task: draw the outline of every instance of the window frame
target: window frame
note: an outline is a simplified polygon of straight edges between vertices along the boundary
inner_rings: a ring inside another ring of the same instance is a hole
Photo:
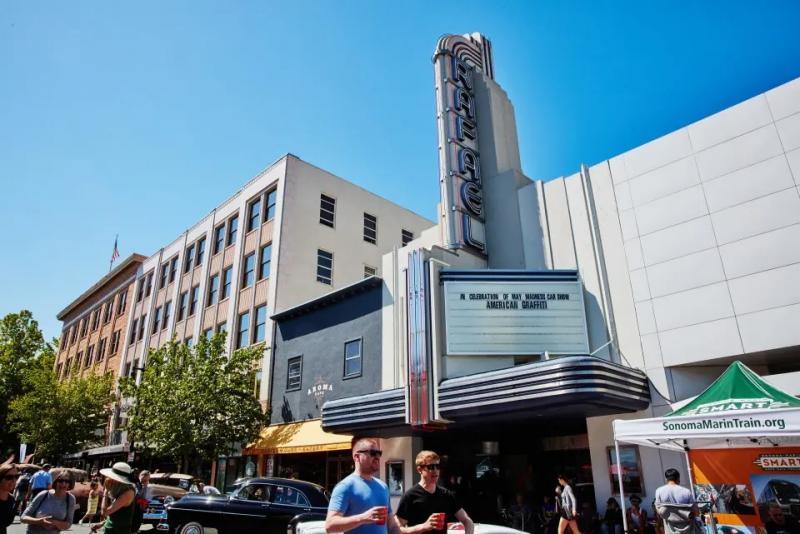
[[[183,272],[184,274],[188,273],[192,270],[194,262],[195,250],[195,244],[193,243],[187,247],[184,253],[184,261]]]
[[[250,311],[248,310],[238,314],[237,325],[237,329],[236,350],[242,349],[250,345],[250,338],[251,334],[250,325]],[[245,330],[242,329],[242,320],[246,317],[247,319],[247,326]],[[243,339],[245,338],[246,344],[242,344]]]
[[[169,262],[170,267],[169,268],[169,278],[168,283],[173,283],[176,279],[178,267],[178,255],[175,255]]]
[[[274,219],[277,203],[277,187],[274,187],[266,191],[265,196],[264,209],[264,222]],[[270,199],[272,201],[270,204]]]
[[[172,306],[172,301],[170,300],[163,305],[163,313],[161,329],[162,331],[168,327],[171,316]]]
[[[252,340],[253,344],[264,342],[266,339],[266,324],[268,316],[268,307],[266,303],[255,307],[254,314],[254,320],[255,326],[253,329]],[[259,323],[258,312],[263,309],[264,312],[263,322]],[[259,326],[263,327],[263,338],[259,340],[258,335]]]
[[[159,285],[158,289],[160,290],[165,288],[167,286],[169,271],[169,262],[165,262],[161,264],[160,269]]]
[[[226,223],[224,222],[214,228],[213,256],[223,251],[225,247],[225,243],[226,231],[225,233]]]
[[[367,278],[373,276],[377,276],[377,268],[364,264],[364,278]]]
[[[302,390],[302,381],[303,359],[303,354],[288,359],[287,362],[286,388],[285,390],[286,392]],[[298,372],[299,379],[296,385],[297,386],[293,386],[291,380],[292,376],[291,371],[293,364],[299,363],[299,374]]]
[[[258,280],[261,280],[269,278],[271,273],[271,261],[272,241],[260,247],[259,256],[259,261]],[[264,256],[267,249],[269,252],[266,262]],[[267,272],[266,275],[264,274],[265,264]]]
[[[195,261],[195,268],[200,266],[203,262],[205,253],[206,243],[206,237],[204,236],[197,240],[195,246],[196,246]]]
[[[316,281],[333,287],[333,266],[334,256],[333,252],[330,252],[323,249],[318,248],[317,251],[316,274]],[[323,253],[329,255],[330,265],[329,269],[320,265],[320,260]],[[320,270],[321,268],[329,270],[329,275],[327,281],[321,278]]]
[[[224,300],[230,297],[231,292],[232,280],[232,276],[233,266],[229,266],[228,268],[222,270],[222,274],[221,285],[222,289],[219,300],[220,301]]]
[[[239,218],[238,213],[234,215],[227,220],[227,228],[225,246],[226,248],[235,244],[238,237],[238,226]]]
[[[249,287],[253,285],[255,281],[255,266],[256,256],[254,251],[244,257],[243,262],[243,267],[241,280],[241,284],[240,288],[243,289]],[[251,263],[248,267],[248,260]]]
[[[378,232],[378,217],[366,212],[363,212],[363,226],[362,233],[363,241],[377,246]],[[368,217],[373,219],[374,228],[368,228]],[[368,230],[374,232],[374,237],[368,237]]]
[[[415,239],[414,233],[406,229],[401,228],[401,246],[403,247],[407,245],[407,244]]]
[[[150,335],[155,335],[159,330],[161,321],[162,307],[158,305],[154,311],[153,322],[152,322]]]
[[[363,336],[355,338],[344,341],[343,348],[343,380],[357,378],[363,376],[363,355],[364,357],[363,348],[364,345],[363,340]],[[354,343],[357,342],[359,347],[359,353],[358,357],[359,361],[359,373],[347,374],[347,363],[348,359],[347,354],[347,348],[348,344]]]
[[[320,195],[319,224],[335,229],[336,213],[336,198],[322,193]],[[330,220],[323,216],[325,215],[329,215]],[[326,203],[331,205],[331,207],[325,206]]]
[[[189,306],[189,312],[187,317],[192,317],[196,313],[197,309],[197,305],[199,301],[199,291],[200,285],[195,285],[190,289]]]
[[[186,313],[188,306],[189,294],[189,290],[183,292],[179,295],[178,308],[177,314],[176,321],[180,322],[186,318]]]
[[[121,315],[125,312],[127,305],[127,299],[128,289],[126,288],[121,291],[117,296],[117,312],[116,310],[117,315]]]
[[[219,300],[220,273],[217,273],[209,277],[208,285],[208,289],[206,301],[206,307],[208,307],[217,304]]]
[[[261,214],[262,200],[261,195],[248,204],[248,213],[246,233],[248,233],[256,229],[260,226],[261,220]]]

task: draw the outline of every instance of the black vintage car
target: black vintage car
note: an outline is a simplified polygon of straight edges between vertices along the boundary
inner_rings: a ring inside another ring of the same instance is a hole
[[[189,494],[167,506],[167,524],[158,525],[158,530],[178,534],[209,534],[213,532],[228,534],[254,532],[276,534],[286,534],[288,528],[301,521],[324,520],[329,500],[329,496],[325,489],[315,484],[298,480],[277,478],[252,478],[230,495],[212,496]]]

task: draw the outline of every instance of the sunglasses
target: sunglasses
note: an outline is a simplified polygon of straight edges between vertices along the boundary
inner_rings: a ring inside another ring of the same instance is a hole
[[[432,463],[434,464],[429,464],[421,465],[420,467],[424,469],[429,471],[440,470],[441,468],[439,463]]]
[[[382,455],[382,450],[374,449],[368,449],[366,450],[362,450],[356,451],[357,453],[364,454],[369,454],[371,457],[376,458],[374,457],[380,458]]]
[[[8,475],[4,475],[2,478],[3,481],[8,481],[15,480],[18,476],[18,474],[6,474]]]

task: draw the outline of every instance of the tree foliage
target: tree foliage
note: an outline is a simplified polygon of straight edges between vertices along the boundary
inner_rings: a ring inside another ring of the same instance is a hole
[[[76,376],[60,382],[54,370],[54,355],[52,351],[37,359],[35,364],[29,368],[25,378],[27,392],[11,401],[9,416],[12,428],[25,442],[34,444],[37,457],[55,458],[84,448],[102,444],[104,440],[103,428],[108,422],[114,397],[114,379],[111,374],[80,377]]]
[[[10,402],[24,394],[28,389],[26,379],[29,373],[36,365],[37,360],[44,355],[53,353],[52,345],[46,343],[37,322],[30,311],[24,309],[18,313],[9,313],[0,320],[0,450],[5,451],[11,449],[16,450],[20,442],[20,438],[10,425],[8,418]]]
[[[228,356],[225,351],[225,334],[221,333],[208,340],[202,337],[194,347],[172,341],[158,349],[150,352],[139,385],[132,379],[122,379],[120,383],[122,395],[129,400],[127,429],[129,440],[139,449],[158,456],[168,456],[184,462],[190,459],[215,460],[219,455],[233,453],[234,443],[246,443],[256,438],[262,426],[268,423],[254,392],[254,368],[261,357],[262,349],[260,345],[239,350]]]

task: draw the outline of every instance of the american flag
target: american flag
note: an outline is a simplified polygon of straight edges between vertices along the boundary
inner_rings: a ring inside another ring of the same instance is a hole
[[[117,259],[118,259],[120,255],[118,249],[118,234],[115,238],[115,241],[113,250],[111,258],[111,263],[112,263]]]

